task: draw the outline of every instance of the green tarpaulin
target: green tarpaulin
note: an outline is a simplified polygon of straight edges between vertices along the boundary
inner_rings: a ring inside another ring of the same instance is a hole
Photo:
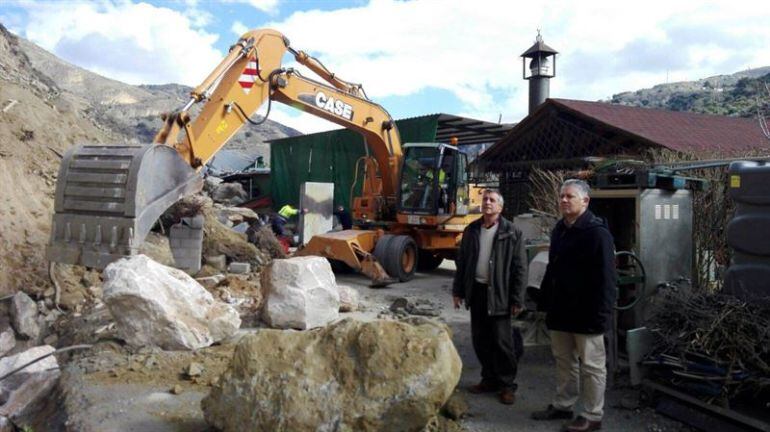
[[[275,140],[271,144],[271,193],[274,208],[279,208],[287,203],[298,207],[300,186],[304,182],[331,182],[335,184],[334,193],[335,206],[340,204],[349,209],[351,202],[351,186],[354,180],[356,161],[366,154],[363,136],[351,130],[345,129]],[[403,143],[423,143],[435,141],[439,114],[419,117],[395,121]],[[359,194],[361,189],[363,167],[358,177],[354,194]]]

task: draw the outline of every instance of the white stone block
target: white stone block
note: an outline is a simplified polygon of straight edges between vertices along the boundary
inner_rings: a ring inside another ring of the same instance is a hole
[[[308,256],[274,260],[265,274],[265,279],[264,283],[268,291],[264,314],[267,321],[271,326],[278,328],[285,328],[306,329],[323,326],[339,317],[339,304],[340,300],[335,278],[330,265],[325,258]]]

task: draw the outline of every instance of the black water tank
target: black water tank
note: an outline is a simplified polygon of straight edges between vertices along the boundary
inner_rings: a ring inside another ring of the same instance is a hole
[[[746,299],[759,296],[770,296],[770,165],[759,162],[740,161],[732,163],[729,168],[729,194],[736,204],[735,215],[727,226],[727,239],[729,246],[734,249],[733,260],[725,275],[724,292]]]

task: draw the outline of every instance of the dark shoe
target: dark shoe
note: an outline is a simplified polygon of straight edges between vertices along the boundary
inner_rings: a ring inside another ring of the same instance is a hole
[[[571,419],[574,413],[570,410],[564,410],[555,408],[553,405],[549,404],[545,410],[533,412],[530,417],[535,420],[558,420]]]
[[[513,405],[515,401],[515,394],[513,390],[509,388],[505,388],[499,392],[499,399],[501,403],[508,405]]]
[[[576,419],[566,425],[564,430],[567,432],[584,432],[595,431],[601,429],[601,421],[592,421],[585,418],[579,415]]]
[[[478,384],[473,385],[468,388],[468,392],[475,394],[489,393],[496,392],[500,390],[499,386],[490,383],[486,381],[482,381]]]

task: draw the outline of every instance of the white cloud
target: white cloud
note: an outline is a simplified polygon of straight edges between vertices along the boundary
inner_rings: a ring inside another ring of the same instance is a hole
[[[740,7],[741,1],[676,1],[652,0],[634,3],[605,0],[574,2],[567,0],[528,3],[488,0],[412,1],[374,0],[364,6],[330,11],[313,10],[297,12],[284,20],[266,25],[286,33],[295,48],[310,51],[341,77],[363,83],[372,99],[396,95],[412,95],[428,87],[443,89],[453,93],[465,106],[466,115],[495,122],[502,111],[504,121],[516,121],[527,113],[527,83],[521,79],[521,54],[533,43],[537,28],[542,28],[545,41],[559,52],[557,76],[552,82],[551,96],[595,100],[623,91],[652,86],[665,80],[666,74],[684,79],[695,79],[719,73],[729,73],[748,67],[770,64],[766,49],[770,44],[770,33],[766,29],[770,14],[756,7]],[[432,111],[443,111],[441,106]]]
[[[219,36],[197,28],[196,23],[206,22],[204,13],[199,13],[192,18],[184,13],[143,3],[117,2],[46,2],[44,6],[36,3],[25,4],[29,19],[23,33],[25,37],[68,61],[106,76],[132,84],[173,82],[196,86],[223,57],[213,46]]]
[[[185,12],[124,0],[101,0],[97,2],[17,2],[27,11],[29,21],[21,27],[22,35],[71,62],[116,79],[135,84],[173,82],[197,85],[223,57],[213,46],[218,37],[231,38],[230,31],[240,35],[252,26],[275,28],[285,33],[295,48],[309,51],[343,79],[363,83],[369,96],[376,102],[386,97],[451,93],[463,107],[449,109],[438,102],[427,111],[459,114],[494,122],[502,112],[504,122],[517,121],[526,114],[528,99],[527,82],[521,79],[521,53],[533,43],[537,28],[541,28],[546,42],[558,51],[557,76],[551,83],[552,97],[598,100],[619,92],[651,86],[665,81],[688,80],[770,64],[766,47],[770,45],[770,12],[741,0],[648,0],[634,3],[605,0],[530,2],[510,2],[506,0],[417,0],[413,1],[373,0],[358,7],[330,11],[303,10],[277,22],[261,23],[258,12],[250,21],[236,21],[219,36],[203,28],[214,23],[216,7],[207,1],[186,0]],[[307,132],[333,127],[328,122],[287,109],[274,114],[285,118],[288,125]],[[278,12],[280,0],[221,0],[251,6],[270,15]],[[298,2],[300,9],[312,3]],[[388,106],[395,117],[401,116]]]
[[[269,119],[277,122],[306,134],[331,130],[340,129],[343,127],[336,124],[310,114],[305,113],[278,103],[274,103],[269,114]],[[258,112],[259,115],[264,115],[264,109],[260,109]]]
[[[256,9],[269,14],[274,14],[278,12],[279,0],[224,0],[225,2],[230,3],[241,3],[249,5]]]
[[[235,21],[232,25],[231,27],[231,31],[239,37],[248,31],[249,31],[249,29],[246,25],[239,21]]]

